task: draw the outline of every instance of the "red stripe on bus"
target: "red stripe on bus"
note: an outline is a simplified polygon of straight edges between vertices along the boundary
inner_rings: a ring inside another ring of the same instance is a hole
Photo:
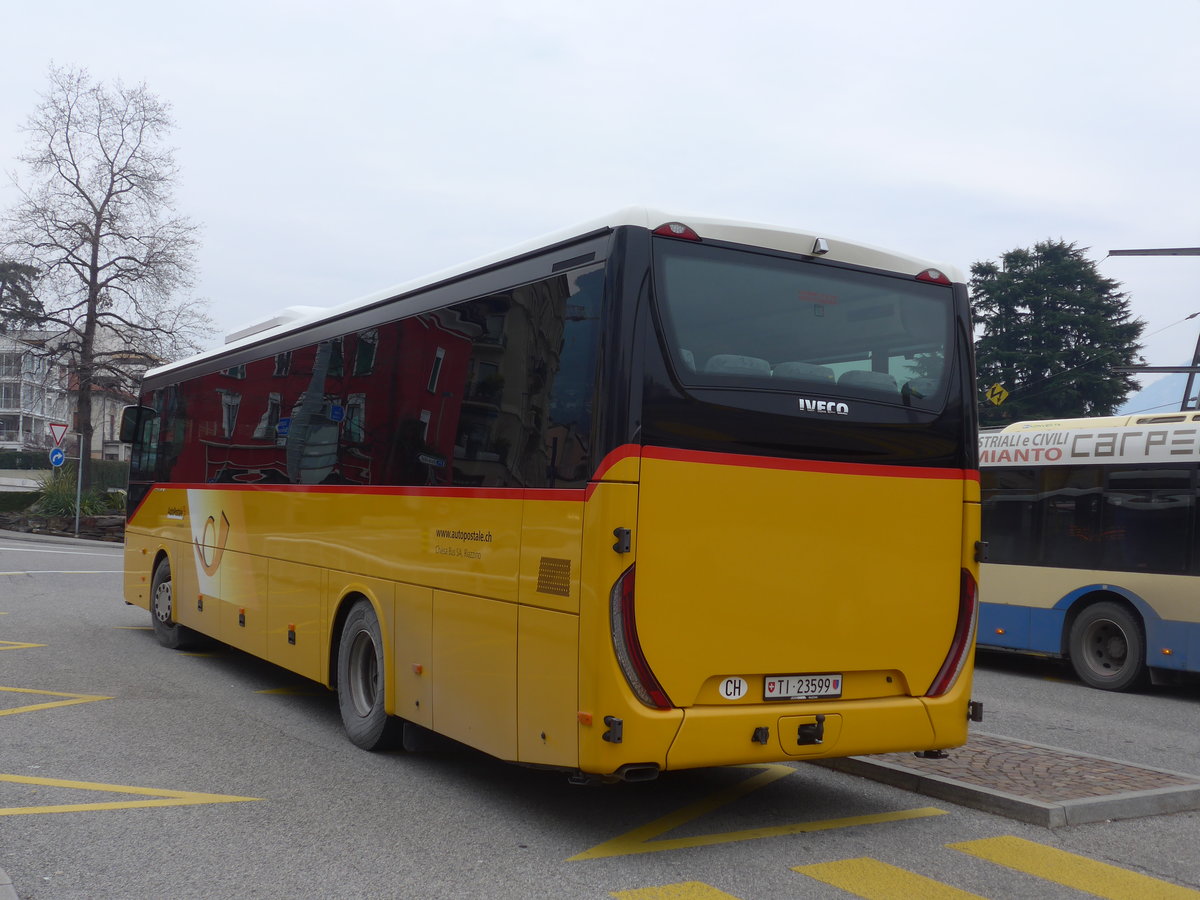
[[[186,490],[424,497],[458,499],[534,500],[552,502],[577,502],[589,500],[606,473],[627,458],[640,458],[689,463],[829,474],[979,481],[979,470],[826,462],[687,450],[626,444],[610,452],[600,463],[587,488],[479,488],[423,486],[235,484],[189,483],[159,484],[148,490],[130,516],[130,521],[134,520],[152,493],[158,490]]]
[[[579,499],[584,489],[493,488],[375,485],[317,485],[201,483],[159,483],[153,490],[199,490],[210,491],[304,493],[345,495],[404,496],[481,499],[523,499],[530,493],[571,495],[568,499]]]
[[[642,446],[637,444],[625,444],[616,448],[607,454],[597,467],[590,481],[601,481],[608,472],[619,463],[629,458],[640,458],[642,454]]]

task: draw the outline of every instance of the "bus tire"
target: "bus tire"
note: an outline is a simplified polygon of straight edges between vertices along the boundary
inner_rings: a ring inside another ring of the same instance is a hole
[[[355,745],[366,750],[382,750],[397,746],[402,732],[402,721],[389,716],[385,710],[386,661],[380,625],[371,603],[364,599],[356,602],[347,615],[339,643],[337,667],[337,690],[340,712],[346,734]]]
[[[169,560],[164,557],[155,567],[152,579],[150,599],[150,611],[155,636],[161,645],[170,649],[185,649],[194,645],[198,636],[195,631],[179,624],[175,620],[173,604],[173,585]]]
[[[1122,605],[1107,600],[1086,607],[1075,619],[1071,626],[1069,636],[1069,658],[1076,673],[1083,682],[1095,688],[1112,691],[1128,691],[1143,682],[1145,674],[1145,641],[1142,626],[1138,618]]]

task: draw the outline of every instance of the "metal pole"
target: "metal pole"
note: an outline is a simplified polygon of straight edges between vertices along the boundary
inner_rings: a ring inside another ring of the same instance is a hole
[[[1185,411],[1200,408],[1200,403],[1195,406],[1191,405],[1192,399],[1192,391],[1196,376],[1195,368],[1200,364],[1200,337],[1198,337],[1197,344],[1193,355],[1192,366],[1193,371],[1188,372],[1188,375],[1185,388],[1180,407],[1180,411]]]
[[[74,534],[78,539],[80,526],[81,485],[82,481],[83,455],[82,436],[77,434],[78,457],[77,458],[77,475]]]

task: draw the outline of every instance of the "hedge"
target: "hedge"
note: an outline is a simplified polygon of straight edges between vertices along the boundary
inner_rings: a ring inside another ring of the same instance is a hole
[[[24,511],[43,495],[38,491],[0,491],[0,512],[15,512]]]

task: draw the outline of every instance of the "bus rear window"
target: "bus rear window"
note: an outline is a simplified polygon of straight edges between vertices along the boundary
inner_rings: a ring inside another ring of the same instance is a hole
[[[947,348],[952,332],[953,308],[951,287],[808,261],[666,239],[655,240],[656,295],[676,373],[685,385],[775,390],[890,402],[939,410],[945,397]]]

